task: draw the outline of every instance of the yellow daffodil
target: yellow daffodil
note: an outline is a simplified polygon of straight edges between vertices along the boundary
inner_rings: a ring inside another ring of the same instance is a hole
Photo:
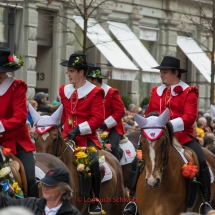
[[[78,158],[86,158],[87,156],[88,155],[84,152],[78,152],[75,156]]]
[[[13,188],[15,189],[18,185],[17,181],[16,183],[15,181],[12,185]]]

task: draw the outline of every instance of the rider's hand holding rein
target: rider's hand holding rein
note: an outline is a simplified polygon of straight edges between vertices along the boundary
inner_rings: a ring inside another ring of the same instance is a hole
[[[69,132],[68,133],[68,138],[74,141],[76,141],[76,136],[80,134],[80,130],[78,125],[76,126]]]

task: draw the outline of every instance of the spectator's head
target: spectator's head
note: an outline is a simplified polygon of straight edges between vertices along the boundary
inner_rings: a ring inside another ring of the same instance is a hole
[[[48,97],[49,97],[49,94],[43,92],[39,92],[35,95],[35,99],[39,104],[40,102],[45,103],[46,102]]]
[[[39,181],[42,185],[42,189],[43,197],[48,201],[55,199],[57,199],[60,195],[62,200],[70,200],[68,199],[72,198],[72,191],[70,185],[70,179],[69,172],[63,169],[59,168],[52,168],[54,169],[50,169],[46,174],[44,178],[43,178]]]
[[[204,112],[202,111],[198,111],[198,117],[203,117]]]
[[[206,148],[214,145],[214,134],[212,133],[207,133],[206,135],[205,133],[204,140],[204,147]]]
[[[203,128],[203,126],[202,122],[197,122],[197,127],[199,128]]]
[[[211,115],[207,112],[203,114],[204,119],[205,118]]]
[[[203,126],[203,128],[204,130],[207,125],[207,121],[204,117],[200,117],[200,119],[199,117],[197,123],[201,122]]]
[[[131,107],[130,111],[130,115],[133,116],[134,114],[138,114],[140,109],[139,108],[137,105],[135,105]]]

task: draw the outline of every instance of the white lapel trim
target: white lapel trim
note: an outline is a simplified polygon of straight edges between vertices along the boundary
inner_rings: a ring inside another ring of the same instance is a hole
[[[86,82],[82,87],[81,87],[77,89],[78,95],[78,99],[80,99],[84,97],[90,93],[96,86],[87,81]],[[74,91],[76,90],[73,85],[74,84],[69,84],[65,86],[64,91],[65,96],[69,99]]]
[[[179,94],[176,94],[173,90],[175,86],[181,86],[183,89],[183,91],[190,86],[185,83],[186,82],[180,81],[178,84],[171,86],[171,92],[172,96],[176,96]],[[160,96],[162,96],[164,89],[165,91],[166,85],[164,84],[162,85],[161,86],[157,88],[157,94]]]
[[[101,87],[105,92],[105,98],[108,92],[111,87],[109,85],[102,83]]]
[[[7,91],[16,78],[12,77],[7,77],[0,85],[0,96],[4,95]]]

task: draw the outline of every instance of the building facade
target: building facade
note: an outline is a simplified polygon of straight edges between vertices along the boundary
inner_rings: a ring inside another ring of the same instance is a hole
[[[153,86],[161,84],[159,76],[159,71],[151,69],[151,67],[157,66],[165,55],[179,57],[181,61],[181,68],[186,69],[190,72],[181,77],[190,85],[195,85],[200,89],[199,105],[199,109],[207,109],[210,104],[210,83],[209,76],[210,70],[206,64],[211,61],[206,55],[204,51],[212,46],[212,41],[208,34],[190,22],[188,18],[181,11],[189,11],[190,14],[194,13],[196,19],[199,19],[191,5],[175,0],[115,0],[111,1],[107,1],[99,6],[93,5],[94,10],[89,19],[89,23],[93,23],[92,29],[88,28],[87,43],[87,47],[92,47],[86,51],[88,62],[101,66],[103,74],[108,76],[107,83],[113,87],[118,88],[121,94],[131,98],[133,102],[139,105],[143,98],[150,96],[150,91]],[[69,1],[30,1],[26,0],[20,1],[15,5],[15,0],[9,4],[0,3],[0,41],[2,46],[10,47],[14,54],[20,54],[25,56],[25,64],[23,68],[15,72],[14,76],[25,80],[28,85],[28,99],[33,98],[36,92],[42,91],[50,94],[50,100],[54,100],[57,95],[59,86],[64,83],[68,83],[66,72],[66,68],[61,66],[60,62],[69,59],[70,54],[77,52],[82,52],[83,38],[83,22],[77,9],[69,5]],[[205,64],[201,67],[198,56],[194,58],[195,53],[194,49],[201,50],[197,52],[204,55],[201,59],[205,58]],[[203,44],[197,44],[194,38],[199,38]],[[186,48],[192,46],[192,57]]]

